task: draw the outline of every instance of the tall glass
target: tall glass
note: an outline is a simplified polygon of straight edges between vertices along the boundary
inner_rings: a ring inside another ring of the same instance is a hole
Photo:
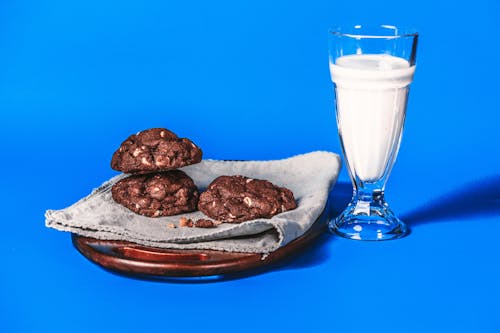
[[[343,237],[358,240],[386,240],[404,236],[407,232],[407,227],[390,209],[384,198],[385,185],[395,161],[399,148],[406,110],[409,87],[414,75],[418,35],[415,31],[387,25],[371,27],[358,25],[351,27],[344,27],[332,29],[329,34],[329,57],[331,77],[335,87],[336,110],[337,124],[343,153],[353,185],[353,198],[345,210],[337,217],[329,222],[330,230]]]

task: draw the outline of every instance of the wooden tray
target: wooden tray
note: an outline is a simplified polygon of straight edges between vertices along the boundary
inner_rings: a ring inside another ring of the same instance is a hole
[[[86,258],[108,270],[118,273],[140,278],[183,277],[196,277],[234,274],[263,268],[284,258],[292,255],[305,247],[326,230],[326,213],[322,215],[305,234],[295,240],[271,253],[263,259],[261,254],[228,252],[209,250],[186,250],[164,249],[147,247],[128,242],[99,240],[72,234],[72,240],[74,245]]]

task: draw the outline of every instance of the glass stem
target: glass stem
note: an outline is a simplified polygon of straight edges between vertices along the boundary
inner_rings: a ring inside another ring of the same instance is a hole
[[[376,184],[362,184],[364,185],[357,184],[354,188],[354,200],[353,204],[355,205],[354,214],[357,215],[364,215],[369,216],[374,213],[372,209],[374,207],[381,207],[385,206],[384,191],[382,187],[382,189]]]

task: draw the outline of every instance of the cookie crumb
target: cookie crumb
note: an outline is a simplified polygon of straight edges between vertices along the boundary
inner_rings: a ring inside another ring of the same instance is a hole
[[[167,228],[172,228],[170,229],[175,228],[176,228],[175,224],[173,223],[168,223],[167,226]]]
[[[195,224],[195,227],[202,228],[213,228],[217,227],[218,223],[209,219],[198,219]]]
[[[194,222],[192,220],[185,217],[181,217],[179,220],[179,226],[182,227],[192,227],[194,226]]]

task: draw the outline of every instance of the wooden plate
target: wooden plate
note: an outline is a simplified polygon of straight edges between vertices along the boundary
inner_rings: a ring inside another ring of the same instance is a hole
[[[267,266],[293,254],[299,251],[321,234],[326,231],[326,213],[322,215],[305,234],[263,258],[261,254],[228,252],[211,250],[186,250],[164,249],[143,246],[128,242],[99,240],[72,234],[73,245],[89,260],[111,271],[140,278],[177,277],[195,277],[232,274],[244,272]]]

